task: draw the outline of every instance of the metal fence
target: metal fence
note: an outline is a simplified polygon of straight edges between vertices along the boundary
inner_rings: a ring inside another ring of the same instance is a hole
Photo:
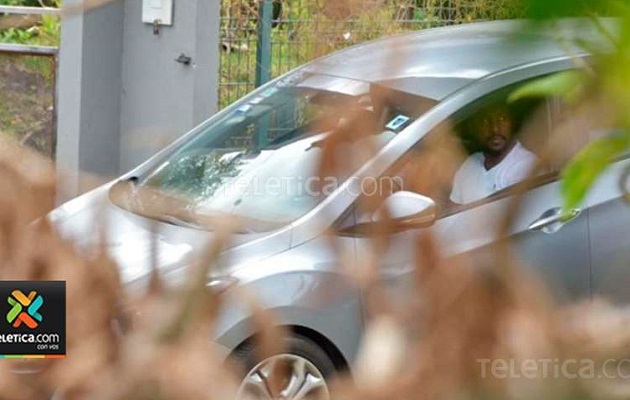
[[[1,43],[4,36],[0,36],[0,135],[14,139],[48,157],[54,159],[56,147],[56,77],[58,49],[56,47]],[[14,16],[23,16],[47,14],[58,14],[58,9],[0,6],[0,22],[4,22]],[[13,22],[7,26],[0,25],[0,34],[9,30]]]
[[[222,0],[221,19],[221,56],[219,105],[221,109],[241,97],[259,85],[312,59],[338,49],[386,35],[452,24],[475,21],[514,18],[523,15],[524,5],[521,0],[320,0]]]

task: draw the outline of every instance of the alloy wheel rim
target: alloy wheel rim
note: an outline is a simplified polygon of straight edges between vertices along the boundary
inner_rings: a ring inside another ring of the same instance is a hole
[[[282,354],[265,359],[249,371],[243,380],[238,391],[237,399],[294,400],[330,400],[327,383],[323,375],[312,362],[301,356],[290,354]]]

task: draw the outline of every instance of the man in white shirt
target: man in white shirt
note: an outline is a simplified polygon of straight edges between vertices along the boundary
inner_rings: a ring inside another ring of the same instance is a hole
[[[482,150],[469,156],[456,172],[450,198],[453,203],[466,204],[479,200],[519,182],[527,178],[537,160],[536,156],[521,145],[514,136],[514,121],[508,109],[503,106],[497,106],[483,112],[477,122]]]

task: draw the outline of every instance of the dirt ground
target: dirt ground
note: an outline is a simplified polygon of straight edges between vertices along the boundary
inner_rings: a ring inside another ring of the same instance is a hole
[[[24,145],[30,146],[44,155],[51,157],[54,155],[55,137],[54,108],[54,58],[48,57],[0,54],[0,134],[14,138]]]

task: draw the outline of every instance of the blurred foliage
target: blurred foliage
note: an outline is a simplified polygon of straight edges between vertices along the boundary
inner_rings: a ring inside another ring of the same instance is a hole
[[[584,90],[585,77],[581,71],[573,70],[555,74],[538,79],[528,83],[522,86],[509,95],[508,102],[512,103],[525,98],[538,97],[560,97],[569,103],[573,103],[578,101]]]
[[[567,164],[562,172],[562,192],[564,199],[563,207],[566,212],[582,203],[586,197],[590,189],[612,161],[630,149],[630,109],[630,39],[630,3],[625,0],[563,0],[550,2],[545,0],[529,0],[528,16],[535,22],[531,27],[536,28],[536,23],[553,22],[556,18],[571,17],[586,17],[611,47],[581,41],[576,43],[594,56],[588,66],[576,64],[576,70],[556,74],[531,82],[512,93],[509,100],[514,101],[524,97],[560,97],[577,109],[580,105],[610,111],[610,120],[600,121],[600,129],[614,129],[614,134],[594,141],[580,152]],[[612,29],[610,24],[605,24],[598,18],[615,16],[615,25]],[[620,181],[620,187],[624,188],[626,183]],[[559,41],[563,39],[559,33]]]
[[[582,202],[589,190],[611,162],[630,148],[630,136],[626,131],[601,138],[591,143],[575,156],[562,172],[562,192],[564,199],[564,209],[568,211],[573,208],[578,206]]]
[[[484,20],[493,20],[523,18],[526,16],[527,4],[527,0],[426,0],[422,2],[416,0],[416,8],[426,9],[427,17],[445,21],[450,21],[454,23],[468,22]]]
[[[605,304],[591,302],[567,310],[550,301],[544,288],[520,270],[517,257],[482,259],[484,268],[475,268],[473,257],[445,259],[427,229],[416,241],[418,259],[414,267],[420,279],[409,280],[417,297],[408,307],[394,307],[378,289],[378,257],[384,254],[375,237],[372,251],[360,255],[363,268],[357,274],[369,312],[365,312],[367,333],[356,364],[357,374],[334,387],[336,398],[351,399],[509,399],[540,398],[547,399],[628,398],[626,381],[573,379],[567,382],[557,379],[519,379],[505,380],[480,378],[479,360],[556,360],[588,359],[600,363],[612,357],[620,359],[630,350],[629,314]],[[14,373],[23,364],[0,363],[0,391],[4,399],[50,398],[52,392],[65,399],[97,398],[102,399],[232,399],[239,375],[227,371],[209,340],[210,330],[217,322],[221,299],[205,286],[206,278],[229,234],[220,231],[205,257],[194,264],[187,285],[178,291],[171,290],[155,270],[148,290],[125,290],[101,236],[95,254],[86,257],[65,241],[45,219],[37,218],[54,207],[55,171],[18,147],[0,150],[0,229],[0,278],[5,279],[55,279],[68,281],[68,358],[44,365],[39,375]],[[516,92],[513,98],[562,95],[577,106],[588,102],[617,111],[611,125],[626,128],[630,125],[630,21],[630,13],[620,12],[622,33],[614,38],[615,52],[597,54],[593,67],[596,73],[568,73],[546,78]],[[565,208],[580,202],[606,165],[630,145],[627,130],[599,140],[582,150],[563,171]],[[610,0],[597,2],[532,0],[528,12],[537,19],[569,15],[593,15],[625,4]],[[271,328],[274,321],[252,300],[253,321],[268,355],[282,336]],[[224,173],[233,168],[229,164],[218,165],[216,159],[187,158],[184,172],[200,179],[205,168]],[[390,17],[394,8],[377,8],[358,18],[365,27]],[[134,318],[123,334],[114,334],[112,321],[124,320],[125,311]],[[307,286],[308,295],[325,304],[334,293]],[[493,264],[514,266],[510,276],[497,274]],[[352,40],[366,40],[374,32],[350,31]],[[417,8],[410,14],[413,19],[426,19],[428,14]],[[349,272],[351,268],[342,253],[337,261]],[[11,40],[32,40],[14,32]],[[434,162],[436,171],[443,169],[444,162]],[[131,310],[120,310],[119,304],[134,306]],[[157,243],[161,233],[156,230],[152,239]],[[494,3],[498,11],[511,12]],[[301,8],[303,19],[311,14]],[[183,177],[172,175],[173,184]],[[347,44],[331,42],[331,48]],[[414,335],[402,334],[407,327]],[[464,13],[463,19],[478,17]],[[324,292],[329,298],[314,297]],[[387,29],[399,29],[391,22]],[[244,299],[249,293],[237,293]]]
[[[624,2],[624,0],[556,0],[552,1],[546,0],[529,0],[528,11],[528,17],[537,20],[546,20],[556,18],[570,17],[591,16],[595,15],[602,16],[618,16],[615,12],[618,6]]]

